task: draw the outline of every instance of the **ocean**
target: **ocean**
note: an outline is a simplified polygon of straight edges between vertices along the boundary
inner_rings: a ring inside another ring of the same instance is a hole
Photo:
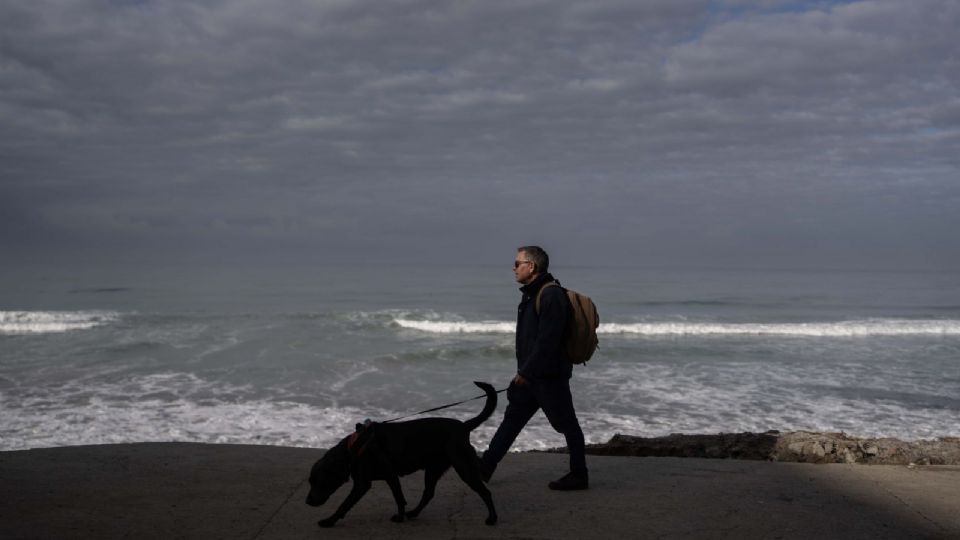
[[[471,382],[483,379],[503,389],[515,371],[513,334],[518,293],[508,258],[502,265],[470,266],[447,263],[416,265],[345,263],[296,268],[197,267],[103,268],[5,268],[0,274],[0,450],[87,444],[176,441],[330,447],[364,419],[385,420],[482,394]],[[572,385],[576,408],[588,442],[604,442],[616,433],[651,435],[779,430],[843,431],[850,435],[915,439],[960,435],[960,275],[953,273],[557,266],[551,269],[563,285],[592,296],[601,314],[600,348],[588,365],[575,367]],[[563,446],[565,440],[538,414],[513,446],[517,450]],[[496,414],[473,434],[474,445],[483,449],[493,433],[505,407],[502,398]],[[465,419],[480,411],[480,399],[435,414]]]

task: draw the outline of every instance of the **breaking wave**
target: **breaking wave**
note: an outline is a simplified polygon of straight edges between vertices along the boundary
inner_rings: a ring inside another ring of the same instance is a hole
[[[856,337],[879,336],[940,335],[960,335],[960,321],[950,320],[912,320],[879,319],[830,322],[788,323],[677,323],[667,322],[601,325],[600,332],[607,334],[634,334],[648,336],[701,335],[756,336],[771,335],[813,337]]]
[[[260,399],[250,396],[250,389],[208,381],[189,374],[170,373],[150,375],[111,383],[84,384],[76,381],[63,387],[35,390],[28,396],[0,394],[0,406],[15,413],[0,420],[0,451],[56,446],[124,443],[154,441],[244,444],[264,444],[311,447],[329,447],[344,435],[353,422],[360,421],[367,415],[379,413],[385,417],[393,411],[365,410],[354,407],[324,407],[289,401]]]
[[[424,332],[444,334],[454,334],[458,333],[473,334],[490,334],[511,333],[515,331],[515,323],[496,321],[464,322],[460,321],[426,321],[403,319],[401,318],[394,321],[399,327],[408,329],[419,330]]]
[[[960,320],[867,319],[835,322],[779,323],[750,323],[680,322],[601,323],[597,334],[647,337],[666,336],[762,336],[769,335],[811,337],[846,337],[936,335],[951,336],[960,335]],[[402,328],[441,334],[488,334],[511,333],[515,331],[515,323],[500,321],[465,322],[461,321],[426,321],[403,319],[395,319],[395,323]]]
[[[80,330],[86,330],[117,321],[120,317],[118,313],[107,311],[0,311],[0,335],[17,335],[59,333]]]

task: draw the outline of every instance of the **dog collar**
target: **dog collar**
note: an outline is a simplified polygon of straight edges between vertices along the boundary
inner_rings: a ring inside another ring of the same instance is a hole
[[[350,435],[347,440],[347,448],[350,453],[356,457],[361,455],[366,449],[372,438],[372,434],[364,440],[360,441],[362,433],[358,431]],[[361,442],[359,447],[355,452],[354,449],[358,442]]]

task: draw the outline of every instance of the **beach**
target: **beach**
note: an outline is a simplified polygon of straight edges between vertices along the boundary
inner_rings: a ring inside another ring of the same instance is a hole
[[[49,448],[0,453],[0,527],[4,539],[66,538],[79,539],[124,538],[158,539],[435,538],[842,538],[847,539],[960,538],[960,466],[823,465],[735,460],[590,456],[591,488],[583,492],[552,492],[545,485],[565,470],[567,456],[543,453],[511,453],[489,483],[500,517],[498,525],[484,526],[485,511],[479,498],[450,471],[440,482],[435,498],[418,519],[398,524],[388,520],[396,508],[386,484],[378,482],[347,516],[332,529],[319,529],[316,520],[327,516],[346,495],[345,486],[321,509],[305,505],[308,469],[324,450],[267,446],[164,443]],[[422,475],[416,474],[401,479],[407,500],[416,501],[422,485]]]

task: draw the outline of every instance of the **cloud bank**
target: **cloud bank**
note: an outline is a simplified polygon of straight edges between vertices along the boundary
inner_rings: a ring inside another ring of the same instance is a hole
[[[99,257],[263,252],[272,256],[325,253],[334,256],[421,257],[438,249],[451,250],[458,259],[481,260],[510,251],[519,243],[539,242],[584,263],[607,252],[629,262],[858,265],[939,267],[960,265],[960,93],[959,4],[947,0],[838,2],[652,1],[293,1],[270,5],[251,1],[37,1],[0,4],[0,248],[11,254],[93,252]]]

